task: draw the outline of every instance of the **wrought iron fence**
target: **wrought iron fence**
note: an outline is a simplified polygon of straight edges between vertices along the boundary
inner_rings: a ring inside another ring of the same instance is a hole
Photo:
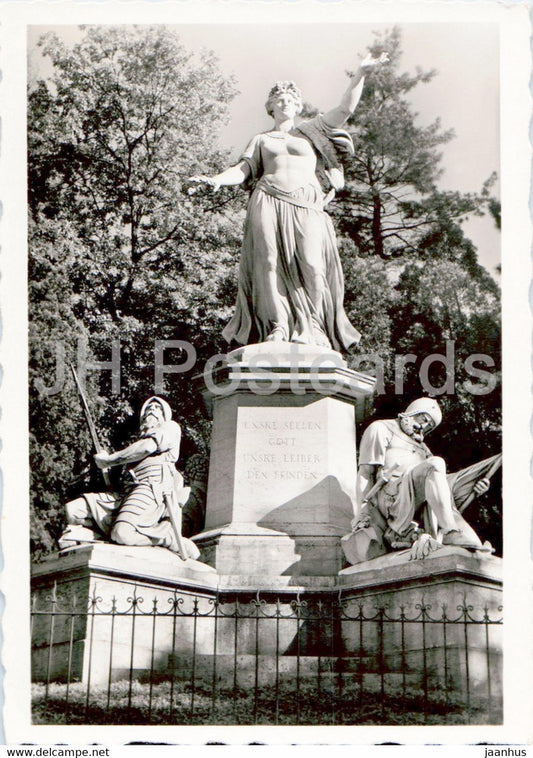
[[[451,609],[444,605],[434,608],[422,601],[409,606],[372,607],[372,600],[344,596],[277,597],[269,593],[245,597],[225,593],[210,596],[179,591],[147,601],[136,592],[120,601],[115,597],[106,600],[94,593],[82,608],[74,595],[68,602],[58,599],[55,585],[50,593],[34,600],[32,611],[32,659],[34,687],[34,721],[41,723],[282,724],[328,724],[499,723],[502,717],[501,688],[501,609],[475,608],[464,600]]]

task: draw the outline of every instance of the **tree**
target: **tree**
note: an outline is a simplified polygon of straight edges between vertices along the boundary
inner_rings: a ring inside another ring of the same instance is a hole
[[[180,189],[184,178],[199,171],[218,169],[227,159],[217,145],[218,129],[227,115],[227,105],[235,92],[232,81],[222,75],[213,56],[207,52],[198,59],[184,49],[176,35],[163,27],[145,28],[89,27],[80,42],[69,49],[52,34],[41,39],[43,54],[51,59],[55,69],[50,81],[39,81],[29,94],[28,125],[29,136],[31,409],[34,528],[34,549],[49,550],[62,526],[61,506],[69,489],[67,485],[85,469],[90,444],[68,372],[62,392],[52,395],[38,391],[40,380],[55,376],[56,348],[75,361],[78,339],[87,340],[89,357],[109,361],[112,340],[120,340],[122,384],[120,396],[112,396],[108,374],[91,374],[88,384],[89,401],[105,441],[121,445],[133,430],[131,414],[153,390],[155,340],[193,341],[201,363],[217,350],[219,335],[234,300],[234,269],[238,255],[243,198],[231,192],[222,193],[214,209],[212,198],[201,195],[191,197]],[[166,393],[185,429],[184,456],[207,448],[208,424],[188,375],[175,375]],[[176,351],[169,351],[166,362],[176,361]]]
[[[437,72],[418,69],[415,74],[399,73],[401,54],[401,34],[396,28],[376,39],[370,50],[376,57],[385,51],[389,57],[389,63],[368,75],[361,101],[349,124],[355,146],[355,157],[346,166],[347,185],[342,194],[342,213],[337,211],[340,232],[354,240],[361,254],[374,254],[386,259],[419,253],[419,242],[422,236],[444,216],[448,221],[464,218],[471,214],[481,215],[490,198],[490,187],[495,178],[490,176],[480,193],[444,192],[438,188],[438,181],[442,173],[440,149],[453,138],[453,130],[443,130],[439,119],[426,126],[421,125],[407,98],[412,89],[433,80]]]
[[[69,50],[51,33],[42,40],[43,53],[55,64],[51,88],[41,81],[30,97],[30,199],[33,212],[40,210],[52,218],[58,212],[76,219],[77,232],[91,262],[79,273],[88,278],[87,285],[99,308],[105,309],[115,323],[135,311],[138,290],[146,285],[146,272],[155,273],[162,264],[179,268],[186,248],[196,236],[197,216],[179,193],[183,179],[205,164],[214,167],[223,159],[216,146],[217,128],[224,121],[228,101],[235,93],[232,83],[219,73],[214,57],[206,53],[199,62],[186,52],[173,33],[162,27],[136,29],[92,27],[81,42]]]
[[[438,181],[442,173],[441,151],[453,137],[453,131],[443,129],[438,119],[429,125],[421,125],[408,100],[411,90],[432,80],[437,72],[418,69],[414,75],[400,72],[401,40],[398,29],[378,37],[370,49],[377,56],[383,51],[389,54],[390,64],[369,75],[361,101],[349,126],[355,145],[355,158],[345,163],[347,184],[334,211],[346,279],[346,301],[351,319],[363,333],[360,348],[365,353],[374,352],[381,364],[384,387],[380,387],[374,405],[374,418],[395,416],[414,398],[443,386],[447,377],[443,364],[435,360],[428,371],[429,388],[422,384],[420,370],[423,358],[446,353],[446,344],[453,345],[454,394],[438,395],[444,414],[443,424],[429,442],[433,450],[447,460],[451,472],[498,451],[501,446],[500,336],[499,287],[478,261],[476,247],[465,235],[461,224],[468,216],[489,213],[499,227],[499,202],[490,194],[496,175],[491,174],[479,192],[463,193],[440,190]],[[487,496],[474,502],[467,517],[501,550],[501,500],[497,481]],[[470,375],[466,363],[475,356],[484,355],[493,366],[473,365],[489,372],[489,384]],[[397,392],[394,358],[408,354],[417,355],[417,362],[406,364],[400,396]]]

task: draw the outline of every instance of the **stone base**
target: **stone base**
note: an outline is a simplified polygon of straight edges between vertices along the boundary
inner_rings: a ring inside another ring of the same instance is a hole
[[[328,597],[334,587],[334,577],[251,576],[242,574],[238,563],[233,565],[234,575],[219,576],[213,568],[192,560],[183,561],[164,548],[124,547],[107,543],[98,543],[80,547],[66,549],[33,568],[32,677],[34,681],[81,682],[105,688],[110,681],[169,677],[171,670],[176,678],[190,679],[194,670],[198,679],[205,674],[210,682],[212,667],[217,666],[219,683],[230,686],[235,664],[240,668],[239,683],[247,681],[254,672],[256,645],[260,646],[262,663],[272,669],[276,658],[282,671],[292,671],[296,665],[294,654],[295,641],[305,625],[305,618],[298,619],[288,605],[303,592],[309,597]],[[291,617],[275,619],[280,600]],[[257,627],[257,593],[261,593],[261,628]],[[283,540],[287,549],[294,545],[287,535],[275,535]],[[290,655],[290,661],[280,661],[279,656]],[[237,630],[234,615],[237,611],[239,617]]]
[[[187,585],[216,586],[217,580],[216,570],[204,563],[193,559],[183,560],[175,553],[165,548],[145,546],[124,546],[107,542],[99,541],[65,549],[49,556],[41,563],[34,565],[32,572],[32,581],[34,588],[52,587],[55,581],[59,585],[66,581],[72,581],[89,575],[99,579],[99,586],[108,588],[112,584],[114,591],[122,584],[122,580],[134,580],[137,586],[157,587],[164,586],[180,586],[183,580]]]
[[[364,655],[370,660],[380,656],[387,670],[394,670],[405,664],[407,670],[422,674],[421,683],[442,682],[445,675],[449,689],[464,693],[490,692],[494,698],[502,695],[502,624],[485,622],[502,620],[502,560],[487,553],[473,553],[463,548],[443,547],[424,560],[408,561],[409,550],[390,554],[341,570],[338,580],[344,602],[346,617],[356,619],[363,609],[364,616],[376,616],[376,631],[381,623],[383,650],[378,650],[377,636],[373,639],[367,634],[364,643]],[[343,623],[343,642],[348,655],[361,653],[361,640],[357,623]],[[384,622],[379,621],[380,608],[383,615]],[[402,626],[401,613],[407,621]],[[399,622],[390,623],[391,617]]]
[[[209,388],[204,397],[208,409],[213,411],[213,400],[219,397],[228,396],[236,392],[251,392],[266,395],[290,393],[293,397],[311,392],[321,396],[335,396],[348,401],[355,407],[356,421],[362,421],[369,413],[376,382],[375,378],[350,369],[340,353],[329,348],[296,343],[276,342],[265,342],[241,347],[228,353],[224,364],[210,374],[208,384],[206,375],[201,377]]]
[[[197,596],[207,606],[216,592],[218,578],[215,569],[192,559],[183,560],[167,549],[156,547],[131,547],[105,543],[93,543],[88,545],[66,549],[35,566],[32,573],[32,592],[35,611],[32,632],[32,680],[73,681],[90,679],[94,684],[104,684],[111,678],[119,677],[121,671],[129,669],[133,654],[133,668],[145,672],[152,667],[165,669],[172,646],[172,615],[159,621],[158,633],[153,637],[151,612],[165,613],[171,611],[175,594]],[[190,629],[179,638],[184,642],[190,639]],[[131,622],[135,614],[135,627]]]
[[[193,538],[200,550],[203,561],[216,568],[221,577],[251,575],[259,578],[266,576],[272,579],[285,576],[302,577],[327,577],[334,578],[343,564],[343,557],[338,536],[309,534],[290,535],[285,532],[260,527],[254,524],[243,524],[233,523],[222,528],[205,531]]]
[[[466,595],[470,604],[495,609],[502,603],[502,559],[486,553],[474,553],[463,548],[444,546],[422,560],[409,560],[409,550],[395,552],[345,568],[339,572],[338,583],[343,593],[390,604],[393,600],[395,605],[431,596],[432,603],[457,603],[457,599]]]
[[[237,561],[231,563],[235,539],[249,540],[241,549],[265,549],[265,542],[277,543],[286,560],[294,543],[284,534],[259,534],[228,534],[233,543],[226,547],[224,533],[214,547],[231,572],[220,576],[212,568],[194,561],[183,561],[163,548],[128,548],[104,543],[67,550],[35,567],[33,577],[34,604],[32,674],[35,681],[79,681],[106,688],[109,681],[173,677],[210,687],[215,676],[219,686],[232,687],[234,673],[240,687],[252,687],[259,672],[261,686],[291,679],[296,671],[314,687],[318,678],[326,688],[343,677],[344,686],[378,691],[384,674],[389,684],[419,688],[445,685],[448,691],[498,698],[501,693],[501,624],[486,625],[483,618],[499,619],[501,596],[501,559],[475,556],[459,548],[446,547],[422,561],[407,561],[407,554],[392,554],[342,570],[338,576],[246,574]],[[465,614],[476,623],[464,624]]]
[[[215,566],[221,575],[335,576],[344,563],[339,539],[350,529],[355,492],[356,464],[355,420],[364,414],[374,387],[374,379],[350,370],[339,354],[326,348],[271,342],[244,347],[229,353],[225,365],[212,376],[209,404],[213,412],[213,423],[205,525],[205,530],[194,538],[202,553],[202,559]]]
[[[220,575],[241,575],[252,566],[264,567],[270,577],[294,572],[301,556],[296,553],[294,542],[287,534],[270,529],[262,528],[254,524],[233,524],[222,528],[205,531],[193,538],[201,552],[203,560],[211,566],[215,567]]]

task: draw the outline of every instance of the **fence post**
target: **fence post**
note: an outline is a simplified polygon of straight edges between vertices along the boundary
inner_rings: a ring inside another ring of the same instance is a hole
[[[214,637],[213,644],[213,656],[212,679],[211,706],[210,712],[211,716],[211,721],[215,719],[216,707],[217,679],[217,647],[218,625],[219,593],[218,588],[214,600],[212,601],[214,609],[214,628],[213,633]]]
[[[85,706],[85,716],[87,717],[90,699],[91,677],[93,647],[94,629],[94,619],[97,603],[102,601],[102,599],[96,595],[96,588],[94,588],[92,597],[90,599],[90,613],[89,613],[91,620],[90,624],[89,645],[88,670],[87,679],[87,688]]]
[[[131,708],[132,695],[133,677],[134,653],[136,618],[137,605],[143,603],[143,598],[137,598],[137,588],[135,585],[134,590],[133,597],[128,598],[128,602],[132,603],[132,624],[130,648],[130,661],[129,672],[128,695],[128,708]]]
[[[275,663],[275,720],[276,726],[279,722],[279,651],[280,629],[280,614],[281,612],[279,596],[276,599],[276,610],[275,614],[276,624],[276,632]]]
[[[385,610],[383,606],[378,609],[378,668],[380,677],[381,711],[382,719],[385,715],[385,705],[384,701],[385,693],[384,662],[384,616]]]
[[[458,610],[462,612],[463,617],[464,639],[465,663],[466,691],[466,705],[467,711],[469,714],[471,705],[470,698],[470,674],[469,661],[468,638],[469,610],[470,611],[474,610],[472,606],[467,605],[466,596],[465,594],[463,601],[463,605],[458,606]]]
[[[488,611],[488,606],[485,604],[483,620],[485,628],[485,643],[486,653],[487,675],[487,684],[488,706],[488,712],[489,724],[492,720],[491,702],[492,702],[491,673],[490,645],[489,647],[489,625],[490,621]]]
[[[151,718],[152,711],[153,691],[154,672],[155,652],[155,635],[157,612],[158,601],[156,597],[154,597],[152,607],[152,619],[151,642],[150,672],[149,697],[149,706],[148,713],[149,721]]]
[[[442,608],[443,639],[444,667],[444,678],[445,700],[446,704],[450,703],[449,702],[449,677],[448,662],[447,639],[447,624],[448,620],[447,615],[447,605],[443,603]]]
[[[70,685],[72,666],[73,639],[74,633],[74,626],[76,614],[77,598],[73,594],[71,604],[72,609],[70,614],[69,635],[69,648],[67,666],[66,698],[65,699],[68,715],[68,709],[70,689]]]
[[[172,635],[171,664],[170,700],[169,707],[171,722],[173,718],[174,706],[175,667],[176,665],[175,657],[176,653],[176,635],[177,613],[178,604],[179,606],[183,601],[182,597],[178,598],[175,590],[172,598],[169,598],[169,602],[172,606],[173,623],[172,628]]]
[[[110,645],[109,665],[108,676],[107,707],[109,710],[111,697],[112,677],[112,667],[113,657],[114,637],[115,616],[116,612],[116,599],[114,595],[112,599],[111,610],[111,622]]]
[[[45,702],[48,702],[50,680],[53,650],[55,623],[55,613],[57,601],[57,585],[54,580],[52,591],[52,596],[49,598],[51,603],[51,608],[50,631],[48,652],[47,661],[47,669],[45,693]]]
[[[196,595],[193,600],[193,634],[192,655],[191,678],[191,690],[190,713],[191,722],[194,716],[196,680],[196,661],[197,629],[197,622],[199,611],[198,597]]]

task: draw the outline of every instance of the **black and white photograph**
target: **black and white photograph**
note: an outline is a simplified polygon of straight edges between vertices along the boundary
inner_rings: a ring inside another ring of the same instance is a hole
[[[2,55],[17,50],[17,74],[4,76],[2,100],[18,95],[3,130],[2,367],[4,618],[2,623],[6,743],[191,744],[380,744],[524,744],[529,742],[531,651],[530,312],[529,123],[529,24],[527,4],[468,3],[214,2],[203,3],[40,3],[5,18]]]

